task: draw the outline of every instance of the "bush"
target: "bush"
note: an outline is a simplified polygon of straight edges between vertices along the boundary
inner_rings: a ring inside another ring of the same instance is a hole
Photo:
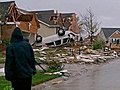
[[[93,47],[92,46],[93,50],[99,49],[102,49],[103,44],[101,44],[103,43],[98,41],[92,44],[94,45],[92,45]]]
[[[6,86],[2,89],[5,90],[12,90],[14,89],[10,86]]]
[[[10,88],[11,83],[10,82],[6,80],[4,76],[0,76],[0,90],[10,90],[7,88]]]
[[[57,60],[52,60],[48,62],[48,71],[51,72],[59,71],[63,69],[63,67],[62,63]]]

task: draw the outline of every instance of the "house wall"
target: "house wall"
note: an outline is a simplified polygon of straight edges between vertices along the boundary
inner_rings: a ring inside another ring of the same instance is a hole
[[[43,37],[51,36],[52,35],[56,34],[56,28],[51,28],[44,24],[40,23],[40,28],[38,30],[38,34],[42,36]]]
[[[22,31],[23,33],[23,35],[24,37],[29,39],[29,43],[32,44],[35,42],[35,34],[34,33],[30,33]]]
[[[7,25],[2,25],[1,34],[1,40],[10,40],[11,36],[12,33],[16,26],[13,24],[14,25],[8,24],[9,25],[5,24]]]
[[[37,29],[40,27],[36,18],[36,15],[32,14],[28,14],[30,15],[34,16],[33,17],[31,21],[26,21],[25,22],[25,18],[30,18],[26,16],[26,17],[23,17],[23,19],[24,21],[20,21],[20,25],[17,26],[23,31],[30,32],[31,33],[35,33],[36,34],[37,33]]]
[[[104,34],[102,30],[97,36],[97,40],[100,41],[106,42],[108,40],[104,37],[106,36]]]
[[[120,42],[120,32],[118,31],[115,32],[108,38],[110,43],[117,44],[119,44]]]
[[[120,44],[120,38],[109,38],[109,42],[115,44]]]
[[[29,43],[32,44],[35,42],[35,34],[32,33],[29,38]]]
[[[72,14],[73,21],[71,22],[71,26],[68,28],[77,34],[80,34],[80,30],[78,26],[76,18],[76,14]]]
[[[10,24],[8,25],[3,25],[1,31],[1,40],[8,40],[9,41],[11,37],[11,35],[16,26],[17,25],[12,24],[14,25]],[[23,36],[29,39],[30,43],[34,43],[35,39],[35,35],[36,34],[32,33],[31,34],[27,32],[23,32]],[[26,34],[25,35],[25,33],[26,33]]]

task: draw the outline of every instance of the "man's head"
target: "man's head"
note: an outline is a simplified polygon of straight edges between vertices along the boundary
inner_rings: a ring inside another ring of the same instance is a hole
[[[16,27],[12,33],[11,38],[11,42],[10,40],[11,43],[16,42],[23,41],[23,35],[21,30],[19,29],[21,28]]]

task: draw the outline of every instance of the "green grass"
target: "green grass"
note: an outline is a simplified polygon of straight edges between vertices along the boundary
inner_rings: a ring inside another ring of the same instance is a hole
[[[0,76],[0,90],[3,90],[4,87],[9,86],[11,85],[9,81],[5,80],[5,77],[4,76]]]
[[[51,80],[55,78],[60,77],[60,75],[47,75],[43,73],[45,72],[38,71],[36,75],[33,76],[32,81],[32,86],[34,86],[47,81]],[[4,76],[0,76],[0,90],[4,90],[2,89],[6,87],[6,86],[10,86],[12,84],[8,81],[4,79],[6,78]]]
[[[34,86],[47,81],[51,80],[55,78],[60,77],[60,75],[49,75],[45,74],[42,72],[38,71],[36,75],[34,75],[32,80],[33,82],[32,81],[32,86]]]

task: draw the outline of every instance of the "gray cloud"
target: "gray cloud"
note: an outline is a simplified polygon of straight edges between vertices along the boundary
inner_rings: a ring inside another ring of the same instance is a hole
[[[120,11],[119,13],[120,0],[15,0],[17,4],[18,7],[28,10],[44,10],[49,9],[58,10],[60,12],[74,12],[79,16],[81,14],[82,14],[86,13],[86,9],[90,8],[89,7],[93,10],[92,11],[100,22],[101,22],[101,26],[119,26],[120,24]]]

